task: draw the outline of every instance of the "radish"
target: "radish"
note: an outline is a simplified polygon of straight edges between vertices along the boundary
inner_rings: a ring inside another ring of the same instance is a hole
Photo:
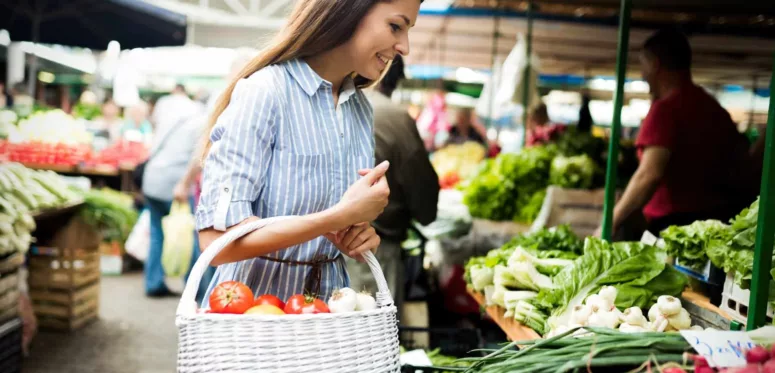
[[[707,366],[697,367],[695,364],[695,368],[694,373],[716,373],[714,369]]]
[[[691,357],[694,363],[694,367],[696,368],[705,367],[709,367],[709,365],[707,361],[703,356],[699,355],[692,355]]]
[[[750,364],[759,364],[767,362],[769,360],[770,356],[769,352],[764,348],[760,346],[756,346],[746,352],[746,361]]]
[[[680,368],[676,367],[670,367],[663,370],[661,371],[664,373],[686,373],[686,371]]]
[[[734,370],[729,371],[731,372],[738,373],[759,373],[760,371],[761,366],[758,364],[752,364],[750,363],[745,367]]]
[[[762,372],[765,373],[775,373],[775,360],[769,360],[763,365]]]

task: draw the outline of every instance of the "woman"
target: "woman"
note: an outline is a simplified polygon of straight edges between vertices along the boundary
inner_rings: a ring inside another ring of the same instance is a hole
[[[386,207],[389,190],[384,175],[388,167],[387,162],[374,168],[374,145],[371,107],[360,89],[380,78],[394,56],[409,54],[408,33],[419,12],[420,0],[346,0],[338,1],[308,0],[298,2],[275,42],[248,64],[222,95],[213,113],[205,154],[202,191],[197,217],[201,247],[206,248],[216,239],[236,226],[261,218],[292,215],[297,217],[253,232],[226,247],[211,264],[219,266],[209,289],[222,281],[237,280],[244,282],[257,294],[272,294],[284,299],[301,292],[311,292],[326,300],[336,288],[347,286],[349,282],[341,253],[362,260],[361,253],[378,248],[379,238],[369,223]]]
[[[476,142],[484,146],[487,146],[486,133],[483,127],[478,129],[473,122],[473,111],[469,108],[460,108],[456,114],[456,123],[450,130],[447,144],[462,144],[469,141]]]
[[[564,131],[565,127],[561,125],[551,124],[550,121],[546,104],[540,103],[530,111],[528,118],[527,138],[526,145],[531,146],[547,143],[553,140]]]
[[[107,99],[102,106],[102,115],[94,121],[94,129],[98,135],[106,138],[110,142],[118,140],[120,131],[123,124],[122,119],[120,115],[121,109],[112,99]]]
[[[124,140],[143,143],[151,146],[151,142],[153,129],[148,119],[148,105],[143,101],[139,101],[139,102],[127,109],[126,114],[127,118],[120,131],[120,138]]]

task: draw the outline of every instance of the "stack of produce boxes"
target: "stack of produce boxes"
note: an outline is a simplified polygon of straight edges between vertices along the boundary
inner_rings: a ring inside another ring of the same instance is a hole
[[[78,216],[73,216],[60,228],[46,227],[49,232],[56,231],[51,235],[43,235],[39,237],[54,237],[50,242],[43,242],[32,250],[29,261],[29,276],[28,280],[33,308],[38,318],[39,325],[43,328],[71,331],[79,328],[96,319],[99,311],[100,271],[100,259],[98,249],[101,238],[94,228],[87,224]]]

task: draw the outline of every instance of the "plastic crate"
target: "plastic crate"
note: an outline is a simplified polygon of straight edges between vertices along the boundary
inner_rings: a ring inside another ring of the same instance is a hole
[[[22,362],[22,323],[20,319],[14,318],[0,326],[0,372],[7,373],[20,373]]]
[[[690,277],[690,286],[696,291],[708,297],[711,304],[715,305],[720,307],[722,302],[725,280],[725,274],[723,270],[715,266],[708,260],[702,269],[696,269],[684,266],[678,260],[674,260],[673,265],[674,268]]]
[[[742,289],[734,283],[734,274],[729,274],[726,278],[724,284],[720,309],[726,312],[735,320],[745,325],[748,315],[748,306],[750,298],[750,290]],[[767,308],[767,324],[772,324],[774,315],[772,303],[770,301]]]
[[[428,328],[406,327],[399,327],[399,338],[401,346],[407,350],[422,349],[429,351],[438,348],[441,354],[449,356],[460,357],[470,356],[470,351],[482,348],[483,342],[479,329],[452,328]]]

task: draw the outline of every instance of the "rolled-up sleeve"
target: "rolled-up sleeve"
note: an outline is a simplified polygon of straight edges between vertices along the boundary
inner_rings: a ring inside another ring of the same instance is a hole
[[[236,86],[228,106],[218,119],[210,135],[212,146],[206,158],[203,172],[201,200],[196,215],[197,229],[214,228],[218,230],[224,230],[254,215],[253,206],[255,201],[259,199],[271,158],[277,123],[277,90],[269,68],[265,68],[247,79],[241,80]]]

